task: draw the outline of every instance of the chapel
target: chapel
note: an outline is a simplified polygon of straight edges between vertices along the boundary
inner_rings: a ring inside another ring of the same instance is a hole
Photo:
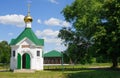
[[[30,14],[30,10],[28,8],[28,12],[26,16],[24,17],[25,27],[21,34],[16,38],[11,40],[10,44],[11,48],[11,53],[10,64],[10,68],[11,70],[28,69],[39,70],[43,70],[43,58],[42,54],[43,55],[44,39],[38,39],[34,32],[33,33],[32,26],[32,22],[33,20]]]

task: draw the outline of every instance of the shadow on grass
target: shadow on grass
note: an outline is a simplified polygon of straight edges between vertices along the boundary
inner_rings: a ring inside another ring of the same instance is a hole
[[[64,72],[63,74],[67,77],[64,78],[120,78],[120,68],[112,69],[114,68],[73,68],[75,69],[71,68],[66,68],[65,67]],[[62,71],[62,69],[48,69],[51,71]]]
[[[60,68],[48,69],[44,69],[44,70],[57,71],[62,71],[60,70],[64,71],[62,70],[67,71],[75,71],[88,70],[100,70],[113,71],[120,71],[120,68],[113,68],[108,67],[104,68]]]
[[[119,75],[120,72],[118,71],[100,71],[96,70],[94,71],[85,71],[74,73],[69,73],[66,78],[120,78],[120,73]]]
[[[0,72],[11,72],[11,70],[7,69],[0,69]]]

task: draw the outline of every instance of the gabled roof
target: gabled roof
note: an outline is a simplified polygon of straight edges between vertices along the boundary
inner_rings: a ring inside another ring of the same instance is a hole
[[[55,50],[51,50],[53,51],[48,52],[43,55],[45,57],[62,57],[62,54],[59,52]]]
[[[38,39],[36,35],[34,33],[31,28],[25,28],[23,32],[15,39],[12,39],[10,43],[10,45],[15,45],[21,41],[22,39],[27,38],[33,42],[34,44],[44,46],[44,39]]]

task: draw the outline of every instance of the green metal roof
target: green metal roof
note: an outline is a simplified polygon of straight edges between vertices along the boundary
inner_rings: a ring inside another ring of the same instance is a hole
[[[26,37],[34,43],[34,44],[44,46],[44,39],[38,39],[36,35],[34,33],[31,28],[25,28],[23,32],[15,39],[12,39],[10,43],[10,45],[15,45],[19,42]]]
[[[59,52],[55,50],[51,50],[53,51],[48,52],[43,55],[45,57],[62,57],[62,54]]]

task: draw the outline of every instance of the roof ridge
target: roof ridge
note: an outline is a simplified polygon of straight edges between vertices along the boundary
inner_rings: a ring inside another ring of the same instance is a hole
[[[52,50],[44,54],[44,57],[62,57],[61,52],[60,52],[56,50]]]
[[[12,38],[11,43],[11,45],[15,45],[16,44],[26,37],[30,40],[35,44],[38,45],[42,45],[43,47],[44,43],[44,40],[42,39],[38,39],[38,38],[32,30],[31,28],[25,28],[21,34],[15,39],[13,40]]]

